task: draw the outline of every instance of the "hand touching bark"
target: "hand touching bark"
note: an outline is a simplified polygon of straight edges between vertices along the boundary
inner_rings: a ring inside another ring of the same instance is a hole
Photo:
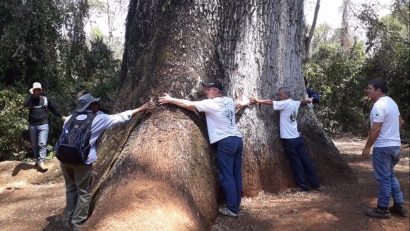
[[[163,93],[159,98],[159,100],[158,100],[161,105],[171,103],[172,99],[173,99],[169,94],[165,93]]]

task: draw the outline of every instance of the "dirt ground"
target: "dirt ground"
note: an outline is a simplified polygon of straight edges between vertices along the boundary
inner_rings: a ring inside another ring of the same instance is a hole
[[[409,220],[393,216],[393,219],[383,220],[367,218],[363,213],[367,207],[376,205],[376,183],[372,174],[371,161],[359,158],[365,141],[358,138],[343,137],[333,139],[345,159],[358,175],[359,179],[358,183],[341,185],[327,185],[319,192],[297,192],[289,191],[277,194],[260,193],[256,198],[244,198],[239,218],[218,217],[215,224],[211,227],[211,231],[241,230],[245,231],[282,230],[369,230],[373,231],[390,230],[409,230]],[[65,204],[64,184],[57,160],[52,160],[47,162],[49,169],[46,173],[40,173],[34,168],[33,163],[10,161],[0,162],[0,230],[12,231],[62,230],[61,214]],[[406,199],[406,207],[409,208],[409,146],[405,145],[402,151],[402,157],[396,168],[396,174],[399,180]]]

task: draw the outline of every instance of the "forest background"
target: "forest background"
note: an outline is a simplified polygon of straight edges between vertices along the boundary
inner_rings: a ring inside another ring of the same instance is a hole
[[[22,105],[33,82],[41,82],[47,96],[54,101],[59,112],[66,115],[74,108],[78,92],[87,91],[102,98],[103,108],[111,109],[120,80],[123,39],[115,36],[116,22],[127,8],[128,0],[107,0],[14,0],[0,2],[0,160],[21,160],[30,157],[30,146],[27,128],[28,110]],[[408,142],[409,137],[408,122],[410,118],[409,103],[410,80],[409,76],[410,58],[410,34],[410,5],[408,0],[395,0],[390,2],[388,14],[380,18],[377,10],[380,5],[376,3],[358,4],[348,0],[344,0],[341,8],[341,23],[339,28],[333,29],[329,24],[323,23],[313,27],[306,22],[306,37],[309,47],[304,65],[304,75],[309,81],[310,87],[321,93],[321,102],[315,106],[316,115],[327,133],[333,135],[349,133],[365,137],[369,124],[368,116],[371,106],[364,95],[368,79],[383,78],[389,83],[389,95],[396,101],[407,124],[402,135],[403,141]],[[50,152],[59,134],[63,122],[51,115],[51,129],[49,137],[49,146]],[[91,19],[97,14],[104,15],[108,35],[104,35],[96,22]],[[163,4],[168,4],[172,0],[168,0]]]

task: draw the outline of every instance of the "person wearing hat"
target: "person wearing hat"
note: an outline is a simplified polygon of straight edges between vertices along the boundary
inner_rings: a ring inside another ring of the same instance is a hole
[[[24,105],[29,108],[29,128],[31,143],[34,158],[36,159],[35,166],[39,168],[39,170],[43,172],[48,171],[44,163],[47,153],[47,144],[48,140],[49,126],[48,111],[52,112],[54,115],[63,119],[66,118],[57,112],[53,104],[47,97],[43,95],[43,90],[41,84],[38,82],[34,82],[31,89],[29,91],[30,95],[26,99]]]
[[[300,106],[305,106],[312,103],[312,98],[307,98],[300,101],[296,101],[291,98],[290,89],[287,87],[280,87],[277,91],[278,100],[251,98],[251,104],[259,104],[272,106],[274,110],[280,111],[280,135],[284,148],[287,157],[294,174],[296,183],[302,191],[308,191],[311,189],[320,190],[321,186],[310,158],[305,149],[302,136],[299,134],[297,126],[297,115]]]
[[[117,114],[109,115],[104,113],[99,110],[100,106],[99,102],[100,98],[93,97],[90,93],[87,93],[78,98],[78,102],[73,114],[69,116],[65,119],[65,124],[70,122],[69,121],[72,115],[83,116],[77,114],[83,112],[94,113],[95,116],[91,124],[91,136],[88,144],[91,146],[87,159],[84,164],[68,164],[60,162],[60,166],[65,180],[66,192],[66,206],[64,212],[64,224],[67,228],[71,228],[74,230],[78,230],[81,224],[83,224],[88,217],[89,206],[91,201],[91,179],[92,165],[97,159],[97,141],[100,136],[105,130],[114,126],[115,125],[124,123],[128,121],[137,114],[150,110],[154,107],[152,102],[148,102],[137,108],[132,110],[128,110]]]
[[[242,177],[241,173],[243,144],[242,135],[236,124],[235,115],[235,109],[239,109],[247,105],[247,102],[239,102],[235,103],[233,99],[223,95],[223,86],[220,81],[217,80],[205,83],[202,83],[203,87],[203,91],[206,95],[207,99],[199,101],[193,101],[174,98],[165,93],[159,98],[160,104],[173,104],[195,112],[204,112],[205,114],[207,127],[210,143],[216,145],[216,154],[219,180],[223,191],[225,195],[226,207],[219,208],[219,212],[226,216],[237,217],[239,212],[242,193]]]

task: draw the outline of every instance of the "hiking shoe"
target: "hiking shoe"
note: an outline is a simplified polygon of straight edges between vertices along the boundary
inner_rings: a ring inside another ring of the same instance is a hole
[[[398,215],[402,217],[407,218],[408,216],[408,210],[402,206],[394,205],[389,208],[390,213]]]
[[[233,212],[227,208],[225,207],[221,207],[223,208],[219,208],[219,212],[224,215],[227,216],[232,217],[236,217],[234,218],[238,217],[238,214]]]
[[[45,172],[49,169],[48,168],[47,169],[44,163],[45,162],[38,162],[38,167],[41,172]]]
[[[375,207],[377,208],[369,208],[365,213],[367,216],[377,218],[386,219],[390,219],[391,217],[391,215],[389,211],[387,210],[380,210],[382,209]]]
[[[312,190],[316,191],[320,191],[318,192],[322,191],[323,187],[320,185],[312,187]]]

